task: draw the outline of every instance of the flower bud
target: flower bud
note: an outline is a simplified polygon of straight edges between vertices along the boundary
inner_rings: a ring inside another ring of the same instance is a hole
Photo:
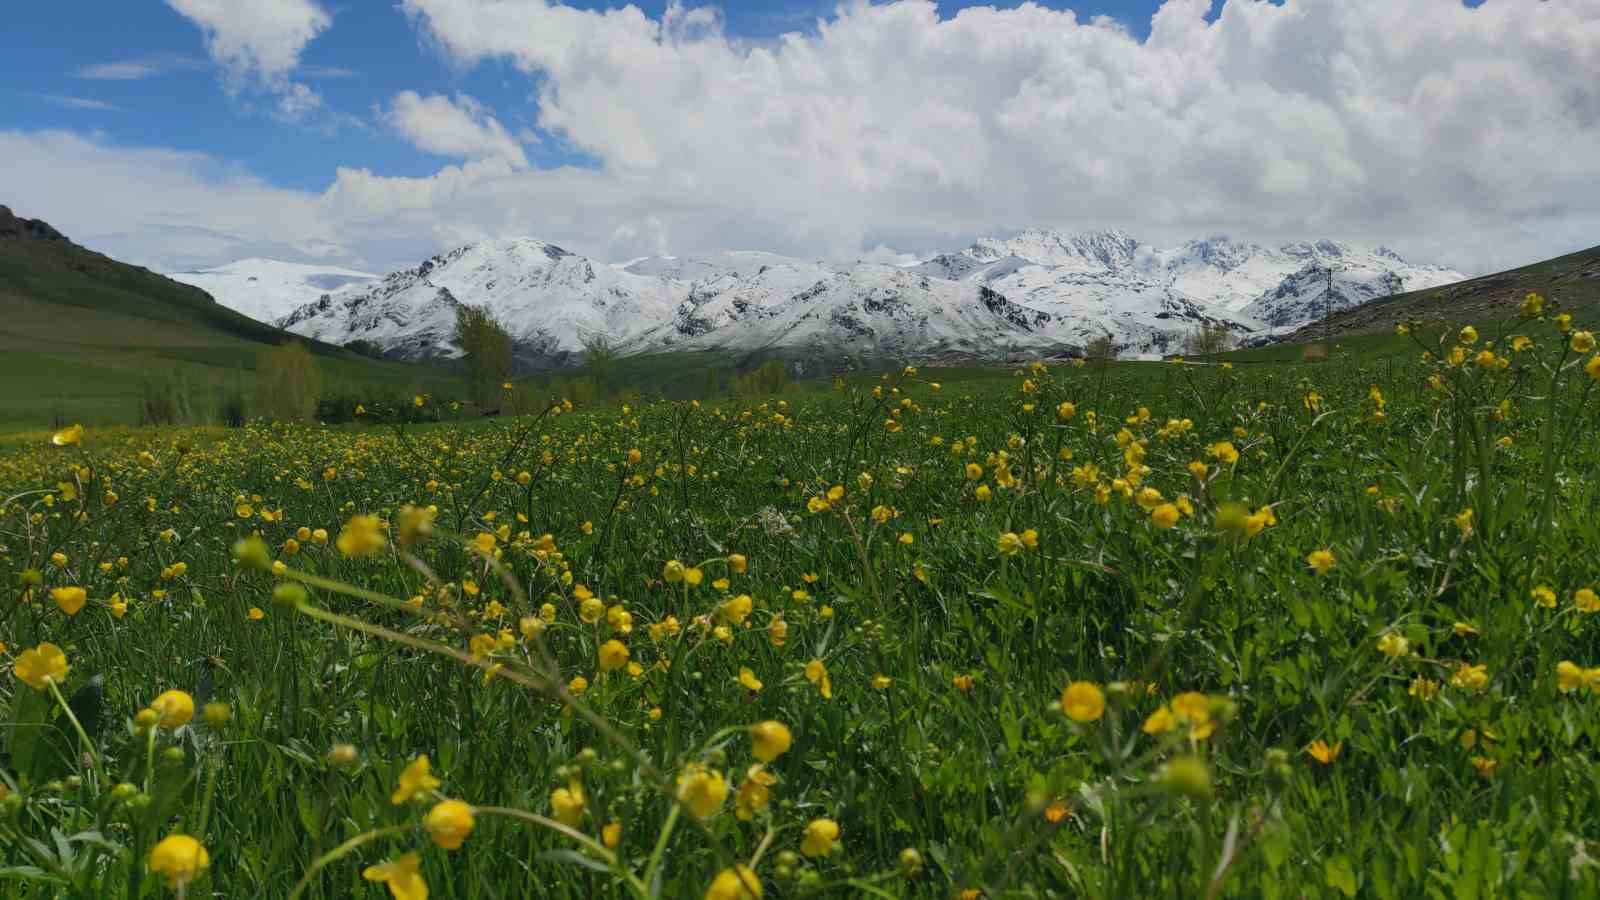
[[[304,587],[296,583],[290,582],[277,584],[273,591],[273,603],[278,606],[286,608],[295,608],[307,601],[307,593]]]
[[[1185,796],[1198,801],[1209,797],[1212,787],[1210,774],[1204,762],[1196,757],[1180,757],[1169,762],[1163,770],[1160,780],[1161,785],[1171,792]]]
[[[1281,748],[1272,748],[1266,751],[1264,759],[1266,776],[1269,784],[1275,788],[1280,788],[1288,784],[1292,776],[1289,753]]]
[[[205,705],[203,712],[204,721],[213,728],[219,729],[226,725],[231,719],[231,710],[227,703],[213,702]]]
[[[233,552],[240,565],[259,570],[266,570],[272,562],[270,550],[264,541],[258,536],[250,536],[239,541],[234,545]]]

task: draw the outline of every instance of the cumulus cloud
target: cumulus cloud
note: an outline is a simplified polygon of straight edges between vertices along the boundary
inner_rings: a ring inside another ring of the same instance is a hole
[[[395,96],[383,116],[391,127],[419,149],[439,155],[469,159],[502,159],[519,168],[527,168],[528,162],[522,147],[483,106],[469,96],[457,92],[454,99],[441,95],[422,96],[408,89]]]
[[[200,154],[161,149],[121,147],[65,131],[22,132],[0,130],[0,155],[8,164],[0,173],[0,194],[18,215],[44,218],[78,242],[125,260],[163,270],[187,268],[250,255],[313,256],[320,242],[341,243],[333,225],[319,212],[317,195],[275,188],[244,172]],[[251,248],[276,251],[253,254]]]
[[[298,65],[303,49],[332,23],[331,17],[313,0],[166,0],[167,5],[202,29],[208,55],[222,70],[230,93],[250,88],[262,89],[278,97],[278,113],[293,120],[321,106],[320,96],[304,85],[291,81],[289,75]]]
[[[942,18],[932,2],[845,3],[812,34],[789,34],[770,46],[745,45],[712,28],[694,28],[676,3],[657,21],[633,7],[594,13],[536,0],[404,0],[404,9],[443,52],[462,65],[505,60],[537,81],[540,124],[599,158],[618,179],[641,176],[673,182],[682,196],[727,198],[758,218],[794,220],[792,240],[834,243],[810,249],[846,252],[881,239],[919,244],[943,234],[1038,224],[1087,227],[1117,224],[1155,240],[1221,231],[1254,237],[1324,234],[1392,244],[1478,270],[1592,238],[1600,202],[1600,89],[1589,74],[1600,69],[1600,0],[1537,4],[1497,0],[1475,9],[1436,0],[1287,0],[1282,5],[1230,0],[1208,24],[1209,0],[1168,0],[1142,44],[1120,28],[1029,3],[1008,10],[976,6]]]
[[[1490,0],[1472,9],[1451,0],[1227,0],[1209,22],[1210,0],[1167,0],[1143,42],[1115,24],[1025,2],[1012,8],[973,7],[942,17],[931,0],[847,1],[809,30],[761,43],[727,35],[716,13],[673,3],[656,19],[633,7],[589,12],[542,0],[402,0],[402,8],[427,43],[456,66],[507,65],[527,79],[531,113],[548,136],[596,160],[596,168],[527,169],[492,116],[455,98],[415,96],[410,140],[464,160],[425,178],[396,178],[355,165],[338,168],[327,191],[296,196],[308,231],[383,265],[404,247],[512,233],[536,235],[602,258],[760,247],[799,256],[849,258],[942,249],[982,234],[1038,225],[1075,229],[1117,226],[1154,243],[1218,233],[1266,241],[1325,237],[1392,246],[1406,256],[1482,273],[1595,243],[1600,226],[1600,0]]]

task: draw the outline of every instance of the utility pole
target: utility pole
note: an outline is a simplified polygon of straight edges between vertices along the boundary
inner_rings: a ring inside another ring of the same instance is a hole
[[[1322,340],[1324,344],[1328,339],[1328,317],[1333,314],[1333,266],[1323,266],[1323,273],[1328,277],[1328,281],[1322,291],[1322,313],[1317,318],[1318,325],[1322,325]]]
[[[1329,339],[1329,328],[1328,319],[1331,314],[1331,299],[1334,288],[1334,273],[1332,265],[1328,265],[1326,269],[1327,281],[1322,304],[1322,339],[1325,344]]]

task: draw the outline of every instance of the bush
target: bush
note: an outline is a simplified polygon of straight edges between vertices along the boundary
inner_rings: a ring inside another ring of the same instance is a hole
[[[218,419],[223,426],[230,428],[238,428],[243,426],[247,419],[246,403],[243,391],[238,388],[228,388],[221,393],[218,406]]]
[[[326,424],[342,424],[355,420],[357,416],[356,411],[358,407],[380,408],[374,400],[351,394],[341,393],[319,397],[316,403],[315,419]]]
[[[343,345],[346,350],[375,359],[383,358],[383,349],[373,342],[357,338]]]
[[[300,422],[310,420],[317,413],[317,401],[322,385],[320,369],[304,343],[290,341],[262,352],[258,355],[256,387],[253,408],[256,414],[280,421]]]
[[[178,369],[169,374],[148,377],[143,381],[139,420],[141,425],[163,426],[197,424],[191,399],[191,388],[182,370]]]

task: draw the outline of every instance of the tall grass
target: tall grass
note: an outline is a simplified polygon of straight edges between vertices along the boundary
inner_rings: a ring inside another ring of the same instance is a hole
[[[424,396],[368,409],[365,428],[253,424],[232,432],[180,429],[34,436],[0,446],[0,584],[11,585],[0,626],[18,676],[7,683],[0,870],[10,896],[348,896],[428,885],[433,896],[740,896],[742,876],[768,896],[1587,896],[1600,892],[1590,825],[1600,808],[1591,756],[1600,733],[1595,406],[1600,360],[1586,338],[1540,310],[1420,346],[1407,364],[1042,367],[942,384],[935,369],[762,398],[579,408],[513,396],[530,414],[483,421]],[[60,648],[71,670],[49,681],[44,641]]]

